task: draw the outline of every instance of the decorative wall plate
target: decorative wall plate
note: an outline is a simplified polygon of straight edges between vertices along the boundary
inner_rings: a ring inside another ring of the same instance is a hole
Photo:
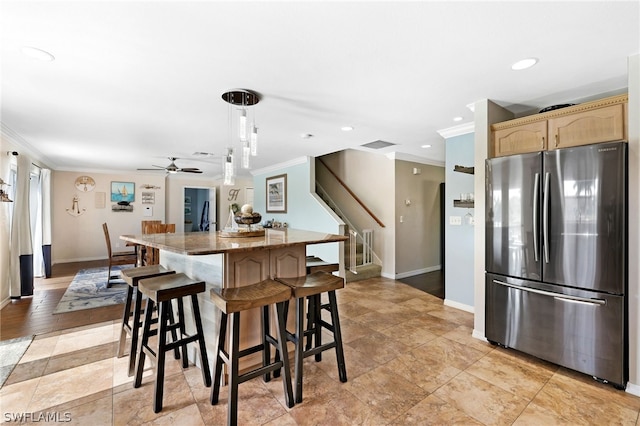
[[[89,176],[79,176],[75,181],[75,185],[78,190],[83,192],[87,192],[92,191],[95,187],[95,182],[93,178]]]

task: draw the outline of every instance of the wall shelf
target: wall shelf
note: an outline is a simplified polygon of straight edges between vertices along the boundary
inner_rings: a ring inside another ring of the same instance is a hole
[[[461,208],[474,208],[474,201],[460,200],[453,200],[454,204],[454,207]]]
[[[132,212],[133,210],[133,206],[131,205],[122,205],[114,204],[116,205],[112,205],[112,211],[115,212]]]
[[[457,172],[469,174],[474,174],[474,167],[469,167],[465,166],[455,165],[454,167],[454,171]]]

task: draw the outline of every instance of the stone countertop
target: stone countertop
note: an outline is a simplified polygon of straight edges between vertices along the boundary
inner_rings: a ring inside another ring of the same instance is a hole
[[[282,229],[265,229],[265,235],[258,237],[243,237],[235,238],[221,237],[218,232],[171,233],[161,234],[121,235],[119,239],[132,243],[186,255],[202,255],[270,249],[298,245],[304,245],[345,241],[348,237],[335,234],[330,234],[312,231],[284,228]]]

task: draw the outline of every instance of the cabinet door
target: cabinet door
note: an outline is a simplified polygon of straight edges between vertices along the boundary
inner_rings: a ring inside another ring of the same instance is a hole
[[[625,135],[624,104],[618,104],[610,106],[582,112],[562,117],[549,119],[549,135],[551,139],[549,146],[550,150],[574,146],[605,142],[625,140]]]
[[[547,121],[541,121],[539,122],[529,123],[514,127],[494,131],[493,139],[494,147],[494,156],[498,157],[516,154],[535,152],[546,150]]]

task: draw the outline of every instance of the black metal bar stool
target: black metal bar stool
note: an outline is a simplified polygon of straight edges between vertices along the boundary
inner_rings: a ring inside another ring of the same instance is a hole
[[[124,357],[127,335],[131,336],[131,344],[129,350],[129,366],[128,375],[132,376],[134,372],[138,344],[139,330],[142,324],[141,317],[142,295],[138,288],[139,281],[143,279],[175,273],[175,271],[168,270],[159,265],[146,266],[121,270],[121,276],[128,285],[128,290],[123,313],[122,326],[117,357]],[[134,289],[136,293],[135,303],[133,301]],[[131,312],[131,306],[133,302],[133,312]],[[174,341],[176,340],[174,335]]]
[[[344,279],[323,271],[319,271],[302,277],[292,278],[275,278],[280,282],[292,288],[293,296],[296,300],[296,328],[294,333],[287,332],[287,339],[295,344],[295,360],[294,373],[296,386],[295,391],[296,403],[302,402],[303,388],[303,359],[314,354],[316,361],[321,361],[322,352],[335,348],[340,382],[347,382],[347,377],[335,290],[339,289],[344,287]],[[322,344],[322,327],[333,333],[333,341]],[[331,316],[331,323],[324,321],[321,315],[322,309],[329,311]],[[308,303],[307,328],[304,330],[304,321],[305,299]],[[324,292],[328,294],[329,303],[322,305],[321,296]],[[307,338],[306,347],[303,347],[305,337]],[[280,353],[276,353],[276,360],[280,357]]]
[[[198,302],[197,294],[205,291],[205,283],[201,281],[195,281],[181,273],[139,280],[138,287],[140,292],[147,296],[142,336],[137,360],[134,387],[137,388],[141,385],[146,355],[155,361],[155,383],[153,408],[156,413],[162,411],[163,388],[165,361],[165,352],[181,347],[182,351],[183,368],[188,366],[186,344],[197,341],[199,345],[203,380],[207,387],[211,385],[211,378]],[[183,302],[182,297],[191,297],[192,308],[196,332],[191,335],[187,335],[185,329]],[[158,304],[158,329],[151,330],[152,316],[154,304]],[[166,335],[167,331],[179,329],[180,338],[168,344]],[[178,321],[174,324],[170,307],[172,300],[176,300],[178,309]],[[158,339],[156,350],[151,349],[149,345],[149,338],[157,333]]]
[[[213,377],[214,381],[211,394],[211,405],[218,404],[222,375],[222,366],[224,362],[229,367],[228,418],[228,425],[237,425],[237,411],[238,385],[242,383],[262,375],[265,381],[269,380],[271,371],[283,370],[283,385],[287,406],[291,408],[294,404],[288,357],[271,362],[270,345],[274,345],[281,353],[286,353],[286,322],[283,304],[291,298],[291,291],[289,287],[272,280],[266,280],[259,283],[246,286],[211,291],[211,299],[222,312],[221,316]],[[241,350],[239,346],[240,334],[240,312],[259,307],[262,308],[261,323],[261,330],[262,342],[257,345]],[[239,362],[242,357],[262,351],[262,366],[245,373],[239,375]],[[269,331],[269,306],[276,304],[277,320],[277,334],[275,340]],[[225,352],[225,346],[228,320],[230,320],[229,351]]]

